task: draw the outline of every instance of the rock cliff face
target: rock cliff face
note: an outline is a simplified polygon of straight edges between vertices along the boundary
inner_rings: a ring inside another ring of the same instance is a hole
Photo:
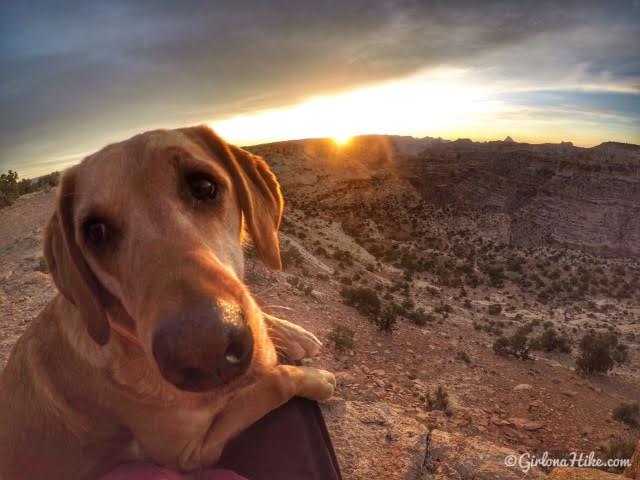
[[[285,190],[296,202],[346,213],[354,206],[389,209],[396,204],[410,205],[422,200],[430,204],[471,212],[475,221],[499,240],[519,246],[563,246],[605,256],[640,256],[640,146],[609,142],[590,149],[575,147],[569,143],[534,145],[511,142],[475,143],[465,139],[451,142],[427,138],[420,140],[389,136],[356,137],[347,147],[339,147],[329,140],[312,140],[292,141],[253,147],[254,151],[266,158],[279,176]]]

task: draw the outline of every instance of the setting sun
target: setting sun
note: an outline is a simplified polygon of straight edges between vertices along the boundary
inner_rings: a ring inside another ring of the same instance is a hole
[[[334,135],[333,139],[336,144],[341,146],[344,145],[348,144],[351,139],[351,135]]]

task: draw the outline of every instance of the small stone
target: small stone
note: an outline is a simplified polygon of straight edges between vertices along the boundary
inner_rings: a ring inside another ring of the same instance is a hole
[[[515,417],[508,420],[513,425],[519,430],[534,431],[542,429],[545,426],[540,422],[522,418]]]
[[[335,373],[335,378],[337,383],[340,384],[350,384],[354,382],[354,376],[348,372],[342,371],[340,371]]]
[[[523,383],[524,384],[519,384],[514,387],[513,386],[513,391],[529,391],[533,390],[533,386],[529,384]]]
[[[510,422],[506,420],[502,419],[498,417],[493,416],[492,418],[491,416],[491,421],[494,425],[501,426],[506,426],[510,425]]]
[[[529,403],[528,410],[530,411],[534,409],[540,408],[544,406],[543,402],[539,400],[534,400]]]

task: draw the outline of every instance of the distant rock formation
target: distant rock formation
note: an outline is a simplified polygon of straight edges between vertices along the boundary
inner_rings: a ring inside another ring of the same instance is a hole
[[[513,139],[511,138],[513,137],[507,136],[503,141],[503,142],[508,143],[515,143]]]
[[[253,151],[264,156],[273,167],[286,190],[293,191],[319,206],[348,213],[364,203],[413,199],[421,199],[437,206],[447,206],[475,212],[474,217],[479,225],[503,242],[525,247],[540,246],[566,247],[606,256],[640,256],[640,146],[608,142],[593,148],[574,147],[568,141],[561,144],[535,144],[494,142],[479,143],[463,138],[452,142],[378,135],[355,137],[348,146],[338,151],[330,141],[321,139],[293,141],[249,147]]]

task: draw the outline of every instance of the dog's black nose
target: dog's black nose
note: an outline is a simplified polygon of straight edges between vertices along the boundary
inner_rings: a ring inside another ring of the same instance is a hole
[[[159,324],[153,336],[152,351],[161,373],[165,379],[180,389],[195,392],[204,392],[228,382],[245,372],[250,364],[253,352],[253,336],[239,308],[225,306],[221,308],[216,302],[205,302],[195,307],[163,319]]]

